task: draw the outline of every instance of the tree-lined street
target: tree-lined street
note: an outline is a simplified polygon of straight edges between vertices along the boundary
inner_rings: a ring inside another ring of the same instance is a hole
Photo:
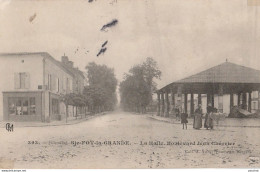
[[[172,168],[195,167],[259,167],[260,142],[258,138],[260,127],[220,127],[214,130],[194,130],[191,125],[188,125],[188,130],[182,130],[181,124],[173,124],[160,121],[150,118],[146,115],[141,115],[117,111],[85,121],[79,124],[59,126],[41,127],[26,127],[16,128],[14,125],[14,132],[7,132],[4,127],[0,129],[1,137],[0,164],[2,168]]]

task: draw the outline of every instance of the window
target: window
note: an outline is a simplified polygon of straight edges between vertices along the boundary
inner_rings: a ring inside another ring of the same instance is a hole
[[[8,99],[8,105],[9,115],[36,115],[36,110],[35,97],[11,97],[9,98]]]
[[[63,81],[62,88],[63,92],[65,92],[67,87],[66,86],[66,78],[67,77],[63,76]]]
[[[32,97],[30,99],[30,115],[36,115],[36,106],[35,99],[36,98]]]
[[[22,100],[21,99],[23,98],[18,98],[18,100],[16,100],[16,115],[22,115]]]
[[[59,114],[59,103],[58,99],[52,99],[52,114]]]
[[[69,78],[66,78],[66,91],[69,91]]]
[[[72,80],[69,80],[69,90],[72,91]]]
[[[68,92],[72,91],[72,80],[68,78],[66,80],[66,91]]]
[[[23,73],[15,73],[15,78],[14,76],[15,80],[15,89],[29,89],[30,85],[30,77],[29,73],[21,72]]]
[[[59,78],[57,78],[56,83],[57,81],[56,86],[56,91],[59,92],[60,90],[59,86],[60,87],[59,81],[60,83]]]
[[[11,115],[15,115],[16,113],[16,109],[17,111],[16,107],[16,103],[14,98],[9,98],[8,101],[8,106],[9,114]]]
[[[22,99],[22,103],[23,101],[22,106],[22,115],[29,115],[29,110],[28,112],[29,108],[29,103],[28,99]]]

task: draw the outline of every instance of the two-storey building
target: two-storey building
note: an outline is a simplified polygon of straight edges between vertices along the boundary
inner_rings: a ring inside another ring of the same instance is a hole
[[[0,75],[1,81],[0,88],[1,94],[0,109],[3,114],[0,113],[0,119],[11,121],[35,121],[48,122],[52,120],[63,118],[65,117],[65,106],[61,99],[62,95],[74,92],[78,93],[74,90],[79,90],[83,89],[83,84],[79,83],[75,78],[81,78],[81,76],[67,67],[61,62],[54,59],[52,56],[45,52],[38,52],[36,53],[4,53],[0,54]]]

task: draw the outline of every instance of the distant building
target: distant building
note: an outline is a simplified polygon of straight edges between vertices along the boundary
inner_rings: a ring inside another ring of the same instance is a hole
[[[82,72],[73,67],[73,62],[69,61],[67,56],[62,56],[62,62],[55,60],[52,56],[45,52],[39,52],[35,53],[4,53],[0,54],[0,74],[1,82],[0,89],[1,93],[0,110],[4,113],[0,113],[0,120],[17,121],[36,121],[47,122],[51,120],[57,120],[65,117],[65,106],[61,99],[62,95],[70,93],[80,93],[83,91],[85,78]]]
[[[83,92],[84,87],[85,83],[84,84],[85,78],[85,77],[84,73],[77,68],[74,68],[73,66],[73,62],[71,61],[69,61],[68,56],[64,56],[66,55],[62,56],[61,61],[62,66],[68,70],[72,73],[73,73],[74,76],[72,84],[73,91],[74,93],[78,93],[79,94]]]

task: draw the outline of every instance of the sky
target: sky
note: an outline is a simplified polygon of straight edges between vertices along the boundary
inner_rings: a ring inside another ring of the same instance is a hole
[[[161,80],[157,81],[158,89],[172,82],[225,62],[226,58],[230,62],[254,68],[260,70],[259,58],[260,54],[260,6],[249,6],[246,0],[169,0],[94,0],[90,3],[86,0],[20,0],[0,0],[0,52],[47,52],[59,61],[64,52],[73,62],[75,66],[84,71],[87,64],[93,61],[99,64],[104,64],[115,69],[116,78],[121,82],[124,74],[134,65],[143,62],[146,57],[152,57],[158,62],[158,66],[162,73]],[[118,19],[118,24],[101,32],[101,27],[114,19]],[[105,41],[107,41],[107,52],[97,57],[96,55]]]

